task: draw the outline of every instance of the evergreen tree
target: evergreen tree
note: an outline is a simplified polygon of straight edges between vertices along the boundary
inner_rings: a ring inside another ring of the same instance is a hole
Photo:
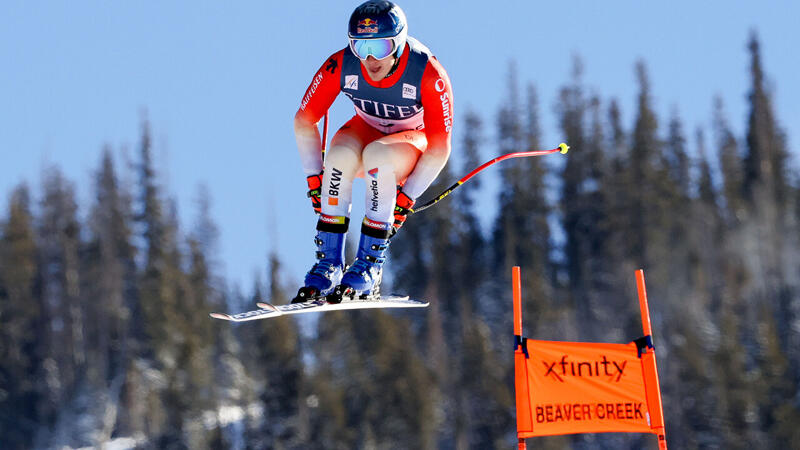
[[[629,207],[632,203],[631,197],[630,164],[630,151],[629,138],[622,124],[621,110],[616,100],[612,98],[608,108],[606,145],[609,161],[603,178],[602,189],[607,202],[606,221],[604,226],[609,233],[609,244],[606,250],[612,267],[620,267],[626,259],[630,225],[628,217],[630,213]],[[609,283],[616,284],[616,280]]]
[[[219,251],[219,230],[211,215],[212,202],[210,190],[206,184],[200,184],[197,191],[196,202],[197,213],[193,231],[189,239],[197,244],[197,249],[203,257],[205,266],[204,270],[207,276],[208,300],[213,304],[219,304],[224,287],[224,283],[219,273],[219,263],[217,259]]]
[[[80,226],[77,219],[77,208],[72,184],[65,179],[58,168],[51,168],[43,174],[43,197],[41,201],[41,214],[38,226],[39,246],[40,250],[39,259],[44,310],[43,315],[49,319],[43,335],[48,349],[45,366],[46,376],[50,382],[46,383],[48,400],[40,414],[46,420],[54,419],[60,408],[70,399],[85,369],[86,347],[84,332],[85,312],[81,303],[79,251],[80,247]]]
[[[124,401],[122,390],[137,345],[130,332],[132,324],[132,306],[135,302],[137,276],[135,258],[135,249],[132,242],[133,213],[130,194],[119,180],[110,148],[105,146],[94,179],[94,201],[87,220],[88,240],[81,252],[81,281],[82,303],[86,312],[84,331],[87,344],[87,379],[90,383],[92,395],[104,400],[99,404],[105,411],[102,430],[96,433],[93,442],[98,443],[108,440],[114,432],[128,436],[132,431],[126,412],[129,406]]]
[[[772,106],[771,93],[766,89],[761,59],[760,46],[757,36],[753,33],[748,44],[751,58],[751,88],[749,93],[750,109],[747,132],[747,149],[744,161],[744,188],[751,207],[750,220],[746,231],[758,258],[749,265],[753,274],[762,282],[754,288],[773,305],[777,315],[783,319],[778,324],[780,338],[785,344],[794,336],[800,336],[800,332],[793,331],[790,323],[798,317],[800,309],[791,303],[792,294],[786,292],[800,287],[796,271],[786,272],[786,265],[793,265],[800,246],[795,239],[788,239],[790,222],[787,206],[791,204],[790,194],[792,190],[788,182],[788,156],[785,135],[778,125]]]
[[[120,184],[110,149],[106,147],[103,151],[101,163],[95,177],[95,202],[89,217],[90,238],[83,255],[83,290],[87,303],[87,337],[93,358],[90,368],[90,377],[102,385],[123,374],[130,357],[129,348],[130,306],[133,300],[133,292],[136,280],[135,249],[131,242],[133,214],[129,195]]]
[[[680,238],[689,249],[686,253],[677,253],[687,264],[676,264],[686,272],[688,291],[673,290],[668,298],[670,302],[670,331],[662,338],[670,350],[670,358],[682,364],[663,365],[659,368],[661,380],[682,380],[678,383],[662,383],[665,413],[669,423],[670,445],[682,448],[721,447],[719,423],[714,418],[717,412],[715,393],[708,388],[714,384],[715,364],[706,356],[717,351],[719,333],[717,317],[713,310],[720,300],[719,268],[723,263],[720,250],[724,237],[717,201],[717,194],[712,181],[712,175],[705,147],[702,130],[697,130],[698,168],[696,182],[697,189],[696,198],[691,200],[691,213],[686,219],[691,225]]]
[[[693,204],[690,195],[689,160],[686,147],[686,139],[680,118],[675,111],[669,122],[667,139],[664,146],[660,173],[663,174],[660,184],[659,197],[664,208],[660,215],[662,223],[660,234],[666,239],[659,243],[663,246],[660,254],[666,255],[658,261],[689,261],[695,248],[689,236],[692,225]],[[681,299],[687,297],[692,292],[690,264],[658,264],[665,268],[664,272],[668,281],[664,287],[665,298],[671,303],[679,304]]]
[[[561,205],[565,237],[564,250],[564,263],[569,279],[569,284],[573,295],[581,296],[588,287],[585,279],[589,271],[585,261],[590,253],[585,235],[587,228],[596,225],[597,221],[589,218],[584,208],[590,207],[588,198],[593,192],[585,193],[586,189],[593,190],[597,188],[597,180],[589,174],[591,163],[584,158],[576,158],[568,157],[561,174],[562,180]],[[582,82],[583,68],[581,60],[577,59],[574,62],[572,84],[561,89],[557,106],[560,127],[566,140],[575,149],[580,149],[582,153],[586,151],[587,138],[585,134],[585,118],[587,106],[584,96]],[[587,157],[594,158],[595,151],[591,151]]]
[[[460,298],[457,320],[457,324],[448,339],[451,349],[458,348],[457,352],[451,351],[454,377],[451,385],[455,388],[445,394],[451,396],[454,433],[452,441],[457,448],[504,448],[507,444],[504,439],[506,431],[514,420],[508,413],[512,400],[511,392],[506,384],[508,364],[502,361],[501,352],[493,345],[494,339],[483,315],[480,300],[488,295],[486,285],[491,274],[488,268],[487,239],[483,236],[478,210],[477,195],[481,185],[481,177],[476,177],[462,187],[458,195],[459,207],[452,220],[463,225],[460,229],[460,242],[455,250],[453,262],[458,268],[456,272],[457,277],[451,285]],[[467,173],[482,164],[480,148],[484,140],[482,133],[482,121],[474,111],[467,111],[464,117],[464,133],[461,148],[464,154],[462,173]],[[532,114],[528,117],[535,121],[536,117]],[[475,377],[475,373],[481,373],[481,377]],[[531,148],[535,148],[536,143],[531,143]]]
[[[478,315],[464,320],[460,350],[460,368],[461,376],[458,402],[463,431],[456,439],[456,448],[464,448],[499,449],[508,447],[507,432],[515,426],[513,413],[514,403],[513,391],[509,382],[509,363],[505,361],[503,349],[496,344],[497,339],[493,336],[490,328],[482,317]]]
[[[317,334],[313,346],[316,359],[315,369],[310,378],[308,402],[311,409],[309,413],[309,428],[314,431],[309,437],[309,446],[337,449],[357,448],[358,430],[361,408],[351,411],[351,407],[363,405],[363,397],[360,397],[363,387],[368,384],[368,379],[364,373],[363,356],[357,351],[353,330],[354,322],[348,313],[335,312],[326,314],[326,319],[318,322]],[[402,229],[413,224],[410,222]],[[356,401],[352,399],[357,396]]]
[[[638,313],[629,300],[630,293],[629,286],[632,271],[642,267],[641,261],[634,261],[630,258],[632,215],[637,214],[632,208],[634,195],[639,188],[633,179],[631,167],[631,140],[622,123],[622,114],[617,101],[612,99],[608,108],[606,143],[609,157],[601,182],[601,194],[604,201],[605,220],[597,226],[606,233],[606,243],[603,250],[605,262],[605,266],[595,278],[599,288],[605,292],[606,311],[613,311],[613,315],[624,310],[622,324],[629,324],[638,320]],[[619,328],[608,334],[608,338],[618,340],[629,339],[629,335]],[[630,329],[638,331],[633,325]]]
[[[720,269],[724,262],[721,250],[728,238],[726,225],[724,221],[719,199],[720,195],[714,184],[712,171],[705,147],[705,139],[702,130],[697,130],[697,143],[699,159],[698,175],[696,183],[697,191],[689,237],[690,246],[694,250],[688,255],[691,272],[691,284],[694,290],[707,299],[703,304],[703,308],[711,317],[711,321],[716,323],[718,318],[722,285]]]
[[[255,339],[246,345],[254,345],[259,369],[266,380],[265,387],[259,396],[264,408],[264,423],[261,430],[267,447],[274,448],[296,448],[301,444],[299,407],[304,381],[304,372],[299,332],[296,321],[290,318],[259,322]],[[282,279],[282,270],[278,254],[272,253],[269,259],[269,302],[280,304],[289,303],[291,295]]]
[[[753,279],[749,293],[752,303],[746,311],[748,322],[759,326],[750,326],[745,344],[764,349],[760,358],[760,378],[770,386],[757,400],[761,410],[762,428],[779,432],[780,437],[770,433],[773,444],[790,442],[793,433],[785,429],[775,430],[777,416],[792,417],[786,410],[785,396],[797,390],[800,351],[790,345],[800,341],[800,333],[793,324],[800,315],[796,294],[800,286],[796,269],[800,245],[796,239],[797,233],[789,230],[797,226],[789,213],[792,189],[789,183],[788,153],[785,134],[779,126],[772,107],[772,93],[767,89],[762,65],[759,39],[753,32],[749,41],[751,84],[744,164],[744,189],[749,208],[747,219],[741,230],[742,256]],[[777,348],[784,348],[788,358],[795,361],[792,368]]]
[[[459,283],[452,286],[460,300],[460,306],[458,320],[458,342],[462,345],[466,345],[464,339],[469,336],[468,325],[476,318],[478,290],[485,281],[485,262],[484,239],[478,217],[474,210],[481,185],[479,178],[475,178],[469,183],[461,187],[459,215],[455,220],[462,222],[462,237],[456,254],[454,254],[453,263],[458,265]],[[468,367],[463,366],[465,352],[458,352],[462,363],[455,368],[457,383],[452,402],[454,406],[453,429],[453,440],[458,448],[466,448],[471,440],[471,430],[474,426],[474,417],[470,409],[470,392],[469,381],[473,378]],[[473,109],[468,109],[463,118],[463,137],[460,147],[464,154],[461,173],[467,173],[482,164],[480,148],[483,142],[481,117]]]
[[[525,309],[529,329],[538,332],[555,316],[551,302],[553,296],[551,283],[553,271],[550,256],[550,230],[548,220],[552,210],[547,198],[547,184],[548,168],[542,158],[523,158],[509,161],[500,167],[501,188],[497,200],[498,212],[495,218],[490,243],[493,251],[489,274],[491,282],[488,297],[495,299],[510,299],[511,270],[513,266],[521,266]],[[516,64],[510,64],[507,77],[507,89],[497,115],[497,145],[499,154],[539,149],[541,144],[537,93],[533,85],[528,84],[524,94],[520,92]],[[483,322],[489,325],[494,344],[490,346],[476,342],[477,335],[464,338],[470,345],[465,361],[476,358],[484,364],[491,364],[492,358],[484,353],[495,345],[495,352],[511,346],[509,331],[511,326],[507,302],[492,300],[481,308]],[[496,414],[491,420],[485,413],[475,411],[477,421],[489,420],[479,426],[473,438],[482,445],[492,448],[508,446],[498,439],[503,427],[509,427],[514,419],[503,414]],[[485,402],[486,412],[500,410],[507,400],[508,393],[501,389],[487,391],[484,386],[476,386],[472,391],[486,396]],[[512,379],[513,365],[498,363],[499,367],[487,373],[492,377],[500,377],[501,369],[505,380]],[[473,326],[480,327],[482,322],[476,322]]]
[[[552,210],[546,198],[547,184],[546,180],[547,174],[545,163],[539,158],[525,158],[510,161],[500,168],[502,187],[498,196],[498,213],[495,220],[491,244],[494,249],[491,277],[499,286],[496,291],[498,296],[508,292],[512,266],[520,266],[526,295],[524,309],[533,317],[547,321],[548,305],[551,296],[550,232],[548,220]],[[537,149],[540,145],[540,132],[537,94],[533,86],[529,85],[525,96],[519,94],[516,66],[511,65],[508,74],[508,90],[497,118],[498,149],[501,154]],[[501,327],[495,332],[506,333],[508,323],[507,306],[495,304],[496,310],[488,311],[487,319]],[[531,328],[538,329],[535,322]],[[524,104],[519,103],[524,98]]]
[[[310,426],[313,431],[311,445],[329,448],[436,448],[437,419],[434,415],[434,406],[440,399],[435,390],[434,380],[412,342],[411,327],[408,320],[378,311],[355,311],[344,313],[328,313],[325,321],[320,321],[315,347],[318,359],[315,372],[310,385],[312,405],[317,405],[310,413]]]
[[[683,124],[676,110],[669,121],[669,133],[665,150],[665,164],[669,177],[677,191],[675,194],[680,203],[686,203],[690,194],[690,161],[686,147],[686,137],[683,130]]]
[[[697,153],[697,176],[694,184],[697,188],[696,196],[700,203],[705,206],[714,210],[718,209],[717,193],[714,183],[712,171],[706,146],[706,139],[703,129],[698,127],[696,131]]]
[[[181,366],[185,368],[187,380],[184,393],[189,396],[193,392],[198,393],[192,396],[196,403],[194,407],[198,410],[208,409],[215,403],[216,391],[213,376],[213,361],[216,342],[223,338],[221,331],[222,323],[208,320],[208,311],[223,308],[224,300],[219,282],[212,263],[214,256],[213,250],[216,246],[216,226],[210,216],[211,199],[208,190],[201,187],[199,191],[197,217],[194,231],[190,235],[187,241],[189,265],[186,273],[176,273],[186,284],[186,292],[177,299],[183,315],[181,325],[184,338],[181,351],[184,362]]]
[[[747,151],[744,163],[744,187],[749,199],[758,202],[769,200],[781,209],[788,199],[789,189],[787,171],[788,154],[785,142],[785,136],[776,123],[770,93],[766,90],[761,58],[760,45],[757,35],[753,32],[748,43],[751,59],[750,71],[752,84],[749,95],[750,107],[747,136]],[[763,188],[765,198],[761,198],[758,190]]]
[[[5,447],[11,449],[30,448],[40,422],[40,403],[46,401],[43,375],[45,350],[42,338],[45,323],[40,302],[37,278],[37,245],[35,239],[28,188],[21,184],[12,192],[8,206],[7,220],[0,225],[0,434]]]
[[[446,400],[438,396],[431,374],[414,347],[407,345],[412,339],[410,323],[406,319],[402,319],[377,311],[367,320],[363,320],[355,330],[356,351],[364,355],[368,379],[373,381],[361,389],[364,398],[350,404],[353,410],[359,409],[367,426],[363,431],[372,430],[377,447],[436,448],[436,438],[441,439],[441,435],[437,436],[435,406]],[[366,435],[364,441],[369,442]],[[448,392],[440,386],[441,390]]]
[[[193,383],[197,368],[192,366],[197,348],[195,330],[190,327],[195,322],[191,316],[203,313],[192,308],[193,299],[189,278],[183,270],[183,256],[179,243],[179,231],[177,213],[177,206],[174,201],[165,202],[168,212],[164,228],[165,233],[162,250],[164,257],[159,275],[160,279],[160,298],[163,302],[161,311],[153,311],[163,316],[156,319],[162,328],[163,340],[156,342],[156,361],[161,369],[167,383],[161,395],[166,420],[161,424],[162,428],[157,435],[161,446],[169,446],[174,442],[185,445],[187,439],[194,438],[187,426],[190,419],[203,405],[203,396],[198,394]]]
[[[145,332],[148,340],[145,354],[152,355],[158,351],[160,346],[166,345],[169,335],[170,324],[166,319],[170,309],[174,310],[173,299],[167,296],[166,275],[168,236],[167,224],[152,159],[151,137],[149,123],[145,120],[142,125],[142,131],[140,147],[139,180],[140,195],[139,199],[140,211],[138,218],[140,229],[142,229],[144,264],[139,283],[140,288],[139,305],[142,315],[136,319]]]
[[[714,385],[717,376],[713,362],[707,356],[714,350],[709,338],[709,318],[701,306],[703,293],[697,293],[687,298],[686,309],[673,311],[670,331],[664,337],[659,348],[669,348],[669,360],[681,362],[677,364],[663,364],[659,366],[663,404],[669,436],[669,445],[678,448],[721,448],[719,423],[715,418],[719,412],[716,408],[717,400],[715,393],[708,388]]]
[[[438,439],[452,440],[455,432],[458,413],[456,409],[457,381],[460,376],[456,356],[449,352],[450,345],[458,343],[463,309],[470,307],[467,298],[461,295],[459,285],[470,276],[462,271],[457,257],[465,231],[460,225],[463,214],[460,192],[453,195],[425,212],[424,222],[419,223],[426,231],[421,241],[415,244],[421,247],[418,251],[424,255],[424,269],[427,275],[422,297],[432,303],[427,309],[423,327],[420,331],[423,340],[421,344],[427,364],[439,382],[431,394],[431,398],[437,398],[441,401],[440,407],[444,412],[441,423],[437,423]],[[448,164],[442,171],[429,190],[435,194],[452,185],[454,178]],[[420,313],[409,312],[408,316],[420,321]],[[426,438],[432,440],[433,427]],[[413,351],[409,358],[417,358]]]
[[[755,394],[748,379],[753,373],[748,371],[746,348],[742,345],[743,331],[742,321],[743,297],[745,273],[740,262],[732,258],[725,267],[725,289],[722,295],[722,301],[720,323],[720,340],[718,348],[712,355],[714,366],[714,386],[717,408],[715,416],[721,421],[722,448],[748,448],[751,441],[753,424],[757,417],[757,411],[754,399]]]
[[[600,113],[600,100],[596,97],[586,99],[582,82],[582,64],[576,59],[572,84],[561,89],[557,109],[561,129],[566,139],[576,150],[575,157],[567,157],[562,173],[561,209],[565,239],[564,246],[565,272],[568,278],[567,294],[581,328],[586,334],[571,338],[592,339],[607,338],[607,331],[622,309],[613,295],[609,295],[610,287],[608,281],[615,272],[608,251],[612,223],[606,215],[613,195],[608,176],[609,171],[603,149],[606,140]]]
[[[657,224],[658,219],[655,215],[657,188],[655,184],[658,180],[656,161],[661,154],[661,143],[657,134],[657,120],[651,105],[651,96],[650,85],[644,62],[640,61],[636,66],[636,73],[639,85],[639,90],[635,123],[632,134],[632,143],[630,157],[630,174],[631,202],[629,212],[631,220],[628,255],[642,267],[651,267],[654,258],[648,253],[648,230],[654,231],[648,226]]]
[[[759,413],[760,427],[770,448],[792,448],[800,442],[800,430],[797,426],[800,422],[800,409],[796,406],[797,383],[793,376],[785,348],[781,343],[776,321],[770,308],[766,305],[762,305],[760,313],[759,328],[759,351],[757,359],[760,367],[760,383],[756,386],[759,397],[760,409]]]
[[[608,127],[610,131],[607,136],[608,142],[609,157],[614,161],[621,161],[628,156],[629,150],[627,142],[628,138],[623,128],[620,108],[616,99],[611,99],[608,109]]]
[[[739,234],[743,259],[752,278],[749,294],[753,299],[746,311],[748,322],[753,324],[759,321],[759,308],[767,307],[775,317],[779,342],[784,345],[791,361],[797,361],[800,354],[791,344],[800,341],[800,332],[792,325],[800,315],[797,299],[800,282],[795,268],[798,264],[797,255],[800,249],[796,236],[790,229],[796,227],[790,213],[792,187],[788,183],[788,154],[785,135],[778,125],[772,106],[772,93],[767,89],[758,38],[754,33],[749,39],[751,85],[749,95],[750,112],[748,118],[743,183],[748,209]],[[797,384],[800,363],[794,362],[792,373]],[[748,343],[752,342],[755,331],[748,332]]]
[[[486,250],[486,240],[483,234],[479,214],[476,210],[479,203],[478,195],[482,186],[481,179],[479,175],[460,188],[459,197],[453,200],[457,201],[459,205],[456,216],[454,220],[463,224],[461,228],[461,236],[458,250],[453,259],[453,263],[459,266],[457,272],[463,282],[454,287],[458,289],[462,304],[461,312],[463,321],[477,311],[478,303],[477,293],[486,280],[487,255]],[[463,152],[463,162],[460,173],[468,173],[482,164],[481,147],[484,143],[482,120],[478,114],[468,109],[464,115],[464,131],[462,143],[460,147]]]
[[[199,407],[201,397],[182,395],[189,386],[192,371],[187,362],[192,361],[194,347],[186,316],[186,301],[191,295],[188,278],[182,269],[182,256],[179,246],[179,234],[175,204],[164,201],[157,182],[152,159],[152,151],[149,125],[146,120],[142,126],[140,150],[139,181],[141,213],[139,219],[143,240],[145,258],[139,281],[139,306],[142,315],[137,318],[146,338],[142,355],[153,361],[156,368],[164,378],[163,389],[150,393],[158,398],[145,432],[156,439],[159,446],[178,445],[184,432],[184,419]]]
[[[744,200],[743,196],[744,190],[744,175],[737,141],[728,124],[725,115],[723,101],[719,96],[714,99],[714,132],[723,184],[722,192],[726,208],[726,217],[730,225],[738,223],[745,218]]]
[[[537,302],[552,298],[552,282],[555,273],[551,259],[551,234],[549,222],[553,209],[546,197],[551,190],[549,183],[550,171],[546,159],[532,157],[517,161],[523,168],[522,190],[517,193],[518,207],[527,210],[528,214],[523,214],[524,220],[518,220],[518,233],[529,238],[529,244],[517,249],[519,260],[529,267],[525,272],[527,277],[525,287],[529,297]],[[538,93],[533,84],[528,83],[524,115],[525,124],[524,131],[524,150],[542,149]],[[508,265],[505,270],[510,271]]]
[[[687,289],[686,274],[679,271],[671,273],[670,264],[661,263],[670,259],[685,260],[687,252],[687,244],[683,234],[686,227],[685,217],[690,214],[691,209],[686,197],[687,186],[681,186],[681,182],[687,180],[683,169],[677,169],[677,179],[670,176],[670,164],[680,167],[683,156],[678,156],[685,152],[681,127],[678,120],[674,120],[670,140],[665,143],[659,136],[657,119],[652,107],[651,90],[644,63],[640,62],[635,66],[640,89],[638,97],[636,117],[632,135],[629,175],[626,179],[630,200],[627,213],[630,220],[628,254],[629,264],[625,278],[629,281],[634,268],[644,268],[648,274],[648,284],[655,294],[663,294],[665,307],[678,301]],[[629,326],[627,334],[638,333],[640,328],[639,320],[637,316]],[[673,284],[672,276],[679,277]]]

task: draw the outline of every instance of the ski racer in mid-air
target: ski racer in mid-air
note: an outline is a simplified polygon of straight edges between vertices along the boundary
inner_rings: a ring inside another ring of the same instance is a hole
[[[303,98],[294,122],[295,135],[314,210],[319,214],[316,230],[317,258],[293,302],[301,302],[324,296],[331,302],[341,301],[342,295],[371,295],[377,290],[390,237],[402,226],[415,201],[433,182],[449,158],[453,120],[453,97],[450,81],[444,69],[428,48],[409,36],[405,13],[390,1],[367,1],[356,8],[349,19],[348,32],[349,45],[330,56],[314,76]],[[366,213],[361,225],[361,234],[355,261],[345,270],[344,243],[349,224],[354,178],[363,176],[366,182]],[[341,91],[355,104],[355,115],[335,133],[323,162],[321,137],[317,125]]]

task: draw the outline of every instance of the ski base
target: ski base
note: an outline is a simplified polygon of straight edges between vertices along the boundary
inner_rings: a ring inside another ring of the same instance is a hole
[[[264,302],[257,302],[258,310],[248,311],[236,314],[230,314],[215,312],[210,313],[211,318],[236,322],[240,322],[272,318],[288,315],[315,312],[323,312],[340,310],[396,308],[420,308],[429,306],[429,302],[411,299],[407,296],[389,295],[388,296],[359,298],[343,298],[340,303],[328,303],[324,298],[320,298],[301,303],[278,305],[274,305]]]

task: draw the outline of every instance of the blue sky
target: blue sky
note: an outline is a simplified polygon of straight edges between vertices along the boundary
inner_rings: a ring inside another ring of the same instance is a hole
[[[0,187],[4,197],[17,183],[28,181],[38,198],[41,169],[51,163],[60,166],[77,187],[83,215],[91,203],[91,176],[98,166],[102,145],[111,145],[120,163],[124,151],[135,157],[143,110],[153,125],[156,165],[166,192],[177,199],[184,230],[193,226],[197,185],[207,183],[213,201],[212,214],[220,228],[221,269],[230,281],[249,287],[256,272],[265,270],[267,253],[274,248],[283,256],[290,280],[299,281],[313,260],[312,236],[315,220],[305,196],[305,183],[292,132],[292,117],[314,72],[329,54],[345,46],[346,20],[358,2],[324,1],[284,2],[242,1],[33,2],[5,0],[0,5]],[[544,142],[555,147],[561,140],[552,109],[559,88],[569,80],[574,55],[583,58],[586,85],[605,100],[619,99],[628,128],[632,122],[637,88],[633,68],[638,58],[646,61],[661,126],[677,110],[690,137],[697,126],[709,127],[714,95],[724,97],[729,121],[738,135],[744,133],[749,58],[745,47],[750,30],[758,30],[767,77],[776,94],[775,109],[795,155],[800,127],[800,67],[796,49],[800,36],[796,22],[800,9],[797,2],[694,1],[450,2],[410,0],[400,3],[408,16],[410,33],[431,48],[448,71],[454,87],[456,114],[454,168],[459,168],[458,143],[463,129],[458,126],[458,114],[468,107],[481,113],[488,131],[484,158],[495,156],[491,127],[502,98],[509,60],[516,59],[520,81],[534,83],[540,95]],[[332,129],[352,116],[352,107],[341,97],[332,108]],[[358,181],[354,196],[354,218],[361,214],[363,189]]]

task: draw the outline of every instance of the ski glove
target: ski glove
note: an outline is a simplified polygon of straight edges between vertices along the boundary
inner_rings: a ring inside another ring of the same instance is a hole
[[[307,195],[311,200],[312,206],[316,214],[321,214],[321,188],[323,171],[318,174],[309,176],[307,178],[308,189],[309,188]]]
[[[406,195],[403,191],[398,188],[396,200],[396,205],[394,211],[394,217],[393,230],[392,234],[395,234],[403,225],[411,209],[415,203],[415,201]]]

